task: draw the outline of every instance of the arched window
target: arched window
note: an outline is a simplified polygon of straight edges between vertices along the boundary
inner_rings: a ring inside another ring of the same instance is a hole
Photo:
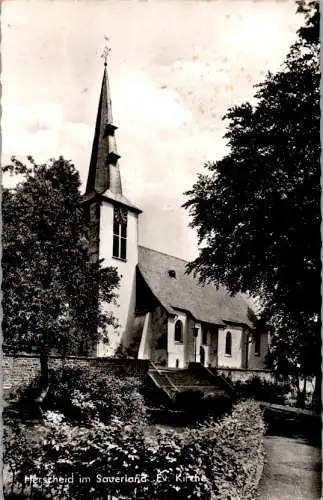
[[[179,366],[179,360],[177,357],[176,362],[176,368],[180,367]]]
[[[229,330],[226,334],[225,349],[225,354],[231,356],[232,352],[232,336],[230,331]]]
[[[177,320],[175,324],[175,328],[174,339],[175,342],[183,342],[183,326],[182,321],[178,320]]]

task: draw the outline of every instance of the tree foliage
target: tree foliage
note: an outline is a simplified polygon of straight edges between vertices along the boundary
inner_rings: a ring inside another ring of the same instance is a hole
[[[90,249],[90,235],[91,227],[82,210],[79,175],[73,164],[61,158],[38,165],[30,156],[27,166],[13,157],[11,164],[2,169],[6,172],[22,176],[22,181],[18,183],[14,189],[4,189],[2,206],[3,226],[3,284],[3,333],[5,347],[16,350],[27,349],[32,346],[42,354],[47,354],[53,347],[61,354],[75,353],[81,344],[90,347],[98,340],[99,332],[106,336],[108,324],[114,324],[115,320],[112,315],[103,311],[101,304],[115,300],[119,278],[115,268],[102,268],[101,264],[91,260]]]
[[[188,200],[185,205],[192,217],[191,226],[197,229],[200,245],[199,257],[189,265],[189,270],[198,273],[202,281],[209,281],[227,286],[232,293],[245,292],[262,298],[265,308],[264,318],[272,333],[272,353],[275,366],[280,372],[287,373],[299,370],[303,373],[316,373],[320,368],[320,326],[318,321],[320,310],[320,134],[319,2],[299,2],[298,12],[305,14],[305,24],[299,29],[296,43],[292,46],[281,70],[274,74],[268,73],[264,82],[256,86],[256,104],[245,103],[229,109],[225,117],[228,121],[226,137],[231,152],[221,160],[207,165],[208,172],[200,176],[191,190],[186,193]]]

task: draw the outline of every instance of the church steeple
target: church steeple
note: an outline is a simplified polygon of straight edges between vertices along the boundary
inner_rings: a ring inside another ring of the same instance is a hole
[[[106,63],[107,51],[104,54],[105,59],[103,76],[94,136],[89,171],[86,188],[86,195],[95,192],[102,194],[109,190],[109,192],[115,195],[122,195],[122,188],[121,179],[118,161],[120,157],[117,151],[115,135],[116,127],[113,122],[112,109],[107,69],[107,61]]]

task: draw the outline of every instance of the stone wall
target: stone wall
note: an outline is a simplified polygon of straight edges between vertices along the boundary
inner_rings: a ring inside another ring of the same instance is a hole
[[[264,381],[276,383],[276,379],[273,373],[269,370],[265,370],[256,369],[252,370],[248,369],[228,368],[217,368],[216,373],[225,377],[229,377],[233,383],[238,381],[245,382],[255,377],[259,378]]]
[[[50,356],[49,361],[49,369],[54,370],[64,367],[83,368],[89,367],[94,372],[93,376],[99,373],[107,373],[122,376],[132,376],[144,380],[149,367],[149,360],[105,358],[73,357],[67,357],[65,360],[58,356]],[[40,362],[39,357],[32,355],[22,355],[4,355],[2,360],[3,374],[3,384],[4,394],[6,395],[13,391],[20,386],[27,384],[40,374]]]

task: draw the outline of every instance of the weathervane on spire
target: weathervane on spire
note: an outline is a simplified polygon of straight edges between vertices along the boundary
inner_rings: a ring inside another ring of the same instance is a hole
[[[110,39],[106,36],[104,36],[105,42],[105,46],[102,54],[101,55],[101,56],[104,60],[104,65],[106,68],[107,64],[107,59],[109,54],[111,50],[111,48],[109,48],[107,43],[109,40]]]

